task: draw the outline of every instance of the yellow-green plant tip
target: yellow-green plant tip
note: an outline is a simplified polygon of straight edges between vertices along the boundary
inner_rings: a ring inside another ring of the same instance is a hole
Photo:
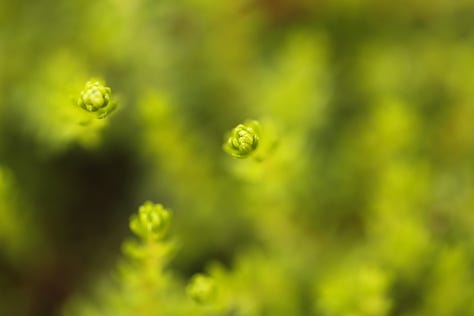
[[[227,134],[226,141],[223,146],[224,150],[231,155],[236,158],[244,158],[248,157],[255,152],[258,146],[260,139],[259,123],[256,121],[249,121],[238,125],[231,131]]]
[[[88,112],[96,112],[98,118],[104,118],[114,110],[116,106],[114,102],[111,97],[111,88],[105,86],[105,83],[100,80],[93,79],[88,81],[85,85],[84,90],[80,92],[80,95],[77,100],[77,105]]]
[[[130,229],[138,236],[144,239],[158,240],[164,237],[169,227],[171,219],[171,215],[170,211],[165,209],[161,204],[155,204],[149,201],[147,201],[139,208],[138,213],[131,218],[130,223]]]
[[[215,294],[216,289],[214,281],[211,277],[201,274],[195,274],[192,278],[186,289],[188,296],[198,303],[204,303],[208,302],[212,299]]]

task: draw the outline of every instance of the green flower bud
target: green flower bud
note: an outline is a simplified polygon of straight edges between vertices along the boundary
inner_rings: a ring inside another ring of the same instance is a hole
[[[214,281],[211,277],[200,274],[195,274],[192,278],[186,289],[188,296],[194,300],[199,303],[205,303],[209,301],[214,296],[215,292],[215,285]]]
[[[160,204],[155,204],[147,200],[139,209],[137,215],[133,215],[130,221],[130,229],[138,236],[144,239],[148,239],[155,240],[161,239],[166,233],[169,227],[171,219],[171,213],[167,210]]]
[[[108,86],[107,88],[104,83],[98,80],[91,80],[86,83],[84,90],[80,92],[80,96],[77,100],[77,105],[89,112],[97,112],[99,118],[104,118],[111,112],[115,109],[115,102],[111,98],[111,90]]]
[[[257,148],[259,143],[259,123],[256,121],[249,121],[244,124],[240,124],[235,127],[231,132],[227,134],[227,140],[223,147],[224,150],[231,155],[236,158],[245,158],[252,154]]]

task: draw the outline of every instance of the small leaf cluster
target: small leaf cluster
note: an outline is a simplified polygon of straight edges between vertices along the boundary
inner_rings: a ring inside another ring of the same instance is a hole
[[[85,85],[84,89],[80,92],[80,96],[77,100],[77,105],[88,112],[97,113],[97,118],[101,119],[106,117],[116,108],[116,104],[112,97],[112,92],[110,87],[105,86],[105,83],[100,80],[93,79],[88,81]]]
[[[134,215],[130,221],[130,229],[138,236],[145,240],[152,240],[156,241],[162,238],[166,233],[169,227],[171,219],[171,215],[169,211],[164,208],[161,204],[155,204],[147,200],[139,209],[138,214]]]
[[[236,158],[246,158],[255,152],[258,147],[260,140],[260,129],[258,121],[249,121],[242,124],[237,125],[227,136],[227,140],[223,147],[224,150],[231,155]]]

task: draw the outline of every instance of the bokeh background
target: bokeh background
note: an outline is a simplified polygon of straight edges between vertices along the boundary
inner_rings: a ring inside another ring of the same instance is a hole
[[[344,316],[425,315],[474,315],[474,2],[469,0],[393,1],[339,0],[131,1],[114,0],[26,1],[0,0],[0,316],[59,315],[80,295],[90,294],[96,283],[116,267],[122,241],[129,236],[128,219],[145,200],[157,201],[174,211],[172,234],[180,244],[168,268],[183,282],[196,272],[205,271],[211,262],[219,262],[225,272],[219,285],[233,290],[240,307],[225,315],[340,315]],[[276,142],[263,161],[233,159],[221,149],[226,131],[247,119],[257,119],[268,132],[261,137]],[[71,100],[93,76],[105,79],[119,105],[108,118],[81,124],[81,114]]]

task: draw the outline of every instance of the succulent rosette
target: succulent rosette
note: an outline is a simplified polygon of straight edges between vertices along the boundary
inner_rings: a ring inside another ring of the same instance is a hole
[[[162,205],[153,203],[149,201],[140,207],[137,215],[135,215],[131,218],[130,225],[131,230],[138,236],[144,239],[158,240],[164,237],[169,227],[171,219],[171,215],[169,211],[165,209]]]
[[[222,148],[231,155],[236,158],[246,158],[255,152],[258,147],[260,139],[259,123],[256,121],[248,121],[243,124],[237,125],[231,132],[227,134],[226,141]]]
[[[105,86],[105,83],[99,80],[91,80],[86,83],[84,90],[80,92],[80,96],[77,100],[77,105],[83,109],[89,112],[97,113],[98,118],[104,118],[108,115],[115,109],[116,105],[114,101],[111,97],[111,88]]]

